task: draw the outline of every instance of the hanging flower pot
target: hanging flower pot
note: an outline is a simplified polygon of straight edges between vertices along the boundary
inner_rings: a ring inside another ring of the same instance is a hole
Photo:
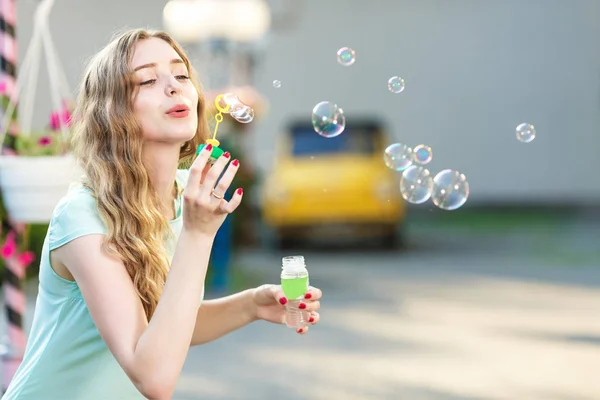
[[[70,128],[70,112],[66,102],[59,111],[54,111],[51,116],[49,127],[40,133],[22,132],[15,137],[14,144],[15,155],[9,154],[0,156],[0,187],[6,211],[14,221],[25,223],[46,223],[50,221],[54,209],[60,200],[67,192],[71,184],[80,178],[82,171],[78,166],[75,159],[69,152]],[[0,103],[9,101],[6,97],[1,96]]]
[[[4,205],[11,218],[18,222],[29,223],[45,223],[49,222],[55,207],[68,190],[71,184],[75,182],[82,174],[72,154],[63,156],[0,156],[0,186],[2,190]]]
[[[72,95],[58,59],[48,26],[48,16],[54,0],[46,0],[41,2],[36,10],[33,35],[16,84],[16,93],[3,93],[0,97],[0,106],[4,111],[0,131],[0,144],[4,144],[7,132],[15,133],[13,144],[0,158],[0,187],[5,208],[12,220],[25,223],[45,223],[49,221],[58,202],[67,192],[71,184],[80,179],[81,171],[70,151]],[[53,109],[48,126],[39,130],[32,130],[33,115],[35,108],[38,68],[41,62],[44,51]],[[19,99],[19,119],[16,114],[16,99]]]

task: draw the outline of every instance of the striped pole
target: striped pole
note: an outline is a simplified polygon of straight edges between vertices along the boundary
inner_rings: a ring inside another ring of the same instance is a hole
[[[16,71],[17,65],[17,46],[15,33],[16,13],[16,0],[0,0],[0,83],[3,94],[7,96],[16,102],[18,96]],[[2,149],[2,154],[16,154],[15,147],[15,137],[18,133],[18,126],[15,121],[10,127]]]
[[[26,338],[23,329],[22,316],[24,315],[26,302],[22,283],[25,276],[25,266],[22,255],[20,256],[17,250],[15,231],[10,231],[2,248],[2,257],[4,261],[5,270],[3,279],[4,295],[6,313],[8,322],[6,330],[6,338],[8,339],[2,354],[2,391],[5,392],[8,386],[21,362],[26,343]]]
[[[22,360],[26,339],[23,327],[23,317],[25,310],[25,296],[23,290],[23,283],[25,272],[25,266],[22,260],[18,255],[17,246],[26,225],[12,221],[6,214],[2,220],[2,231],[7,237],[2,249],[4,264],[3,288],[7,321],[6,336],[8,343],[2,354],[2,391],[5,392]],[[0,0],[0,82],[5,95],[17,101],[16,70],[17,66],[17,49],[15,33],[16,17],[16,0]],[[18,133],[18,126],[15,120],[10,127],[1,152],[6,155],[15,154],[15,138]]]

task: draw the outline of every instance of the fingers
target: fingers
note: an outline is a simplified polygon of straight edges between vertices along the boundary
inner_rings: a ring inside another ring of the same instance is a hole
[[[207,163],[204,168],[202,172],[201,178],[200,180],[200,184],[203,184],[207,174],[211,167],[212,166],[208,163]]]
[[[308,333],[306,332],[310,329],[308,328],[310,327],[306,326],[302,328],[298,328],[296,331],[297,333],[302,335]]]
[[[236,159],[231,162],[225,172],[221,177],[216,185],[214,189],[218,195],[222,195],[226,193],[234,178],[238,170],[239,166],[239,161]],[[207,175],[208,177],[208,172]]]
[[[319,309],[320,309],[320,301],[314,300],[315,301],[311,300],[310,301],[306,300],[299,304],[298,308],[305,311],[315,311]]]
[[[219,208],[224,213],[233,213],[237,208],[240,204],[243,196],[243,190],[242,188],[238,188],[235,192],[231,199],[228,201],[222,201]]]
[[[322,293],[320,289],[312,287],[311,286],[304,296],[306,299],[299,303],[298,308],[305,311],[313,312],[320,309],[320,301],[316,299],[319,299],[322,297]],[[280,285],[278,285],[271,288],[273,295],[280,304],[285,305],[288,301]]]
[[[210,195],[215,187],[217,181],[230,160],[230,153],[226,152],[217,159],[217,160],[206,174],[201,190],[201,195]],[[228,187],[228,184],[224,191],[220,192],[215,193],[222,196],[225,192]],[[237,165],[232,167],[237,171]],[[232,168],[231,164],[228,168]]]
[[[271,292],[273,296],[279,303],[283,305],[287,304],[288,300],[285,296],[284,292],[283,291],[279,285],[272,285],[270,288]]]
[[[319,313],[315,312],[310,312],[307,317],[307,321],[310,325],[314,325],[318,323],[320,319],[320,317]],[[296,329],[297,334],[305,334],[307,333],[309,329],[309,325]]]
[[[319,300],[322,296],[322,292],[320,289],[310,286],[304,296],[304,302],[300,303],[299,308],[308,311],[317,311],[320,307],[320,302]]]
[[[307,291],[304,297],[306,299],[319,300],[322,296],[322,292],[320,289],[310,286]]]
[[[209,145],[205,147],[194,161],[190,169],[189,177],[184,190],[184,194],[185,198],[189,200],[194,199],[198,196],[200,189],[200,184],[202,180],[204,170],[207,165],[209,159],[212,151],[212,146]]]

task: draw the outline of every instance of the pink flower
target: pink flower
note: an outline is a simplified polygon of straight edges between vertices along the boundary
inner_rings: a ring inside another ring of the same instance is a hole
[[[60,116],[59,112],[55,111],[51,113],[50,124],[51,129],[55,131],[60,130]]]
[[[30,251],[26,251],[28,252],[21,253],[19,256],[19,260],[20,264],[24,267],[27,267],[35,258],[35,254]]]
[[[68,108],[64,108],[62,109],[51,113],[50,122],[50,126],[52,130],[57,131],[61,129],[61,124],[69,128],[71,124],[71,114]]]
[[[68,128],[69,127],[71,126],[71,120],[72,118],[70,110],[68,108],[64,108],[62,112],[62,120]]]
[[[5,259],[9,258],[16,252],[17,248],[16,243],[15,236],[14,232],[11,231],[7,236],[4,244],[0,250],[1,256]]]
[[[48,136],[44,136],[39,139],[38,144],[43,147],[48,146],[52,143],[52,138]]]
[[[6,81],[1,81],[0,84],[0,94],[5,94],[7,89],[7,86]]]

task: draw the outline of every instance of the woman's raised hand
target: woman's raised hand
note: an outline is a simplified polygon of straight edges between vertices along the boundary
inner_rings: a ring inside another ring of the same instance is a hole
[[[214,237],[228,214],[233,212],[241,202],[243,191],[240,187],[237,190],[228,202],[224,197],[232,182],[239,167],[239,160],[230,161],[230,154],[226,151],[210,168],[208,163],[213,148],[209,143],[200,153],[191,166],[188,181],[183,193],[184,202],[183,213],[183,225],[186,230]]]

